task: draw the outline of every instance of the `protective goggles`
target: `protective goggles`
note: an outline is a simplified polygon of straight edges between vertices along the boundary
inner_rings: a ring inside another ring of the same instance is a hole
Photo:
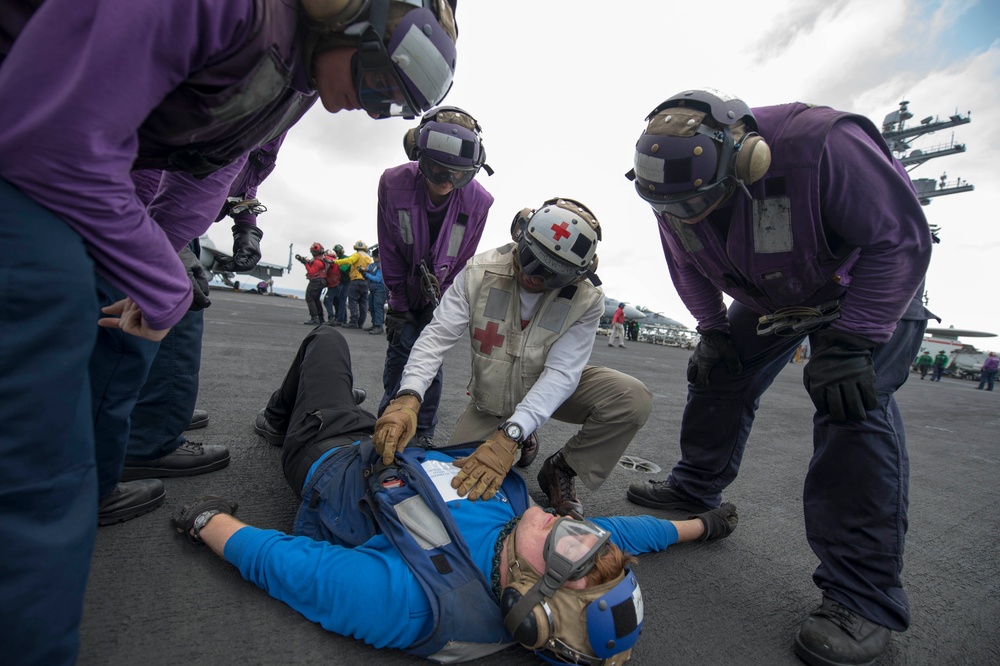
[[[531,248],[531,240],[523,235],[515,251],[515,258],[524,281],[534,288],[547,290],[560,289],[576,282],[587,271],[571,269],[567,274],[565,265],[548,256],[543,248],[539,248],[537,255]]]
[[[459,189],[469,184],[473,180],[478,170],[474,167],[464,168],[451,168],[425,155],[421,155],[418,162],[421,173],[433,184],[440,185],[451,183],[455,189]]]
[[[649,196],[637,183],[637,191],[644,200],[658,213],[685,222],[697,222],[707,216],[728,199],[738,184],[735,178],[730,176],[724,178],[715,184],[678,196],[665,198]]]
[[[352,76],[359,103],[366,112],[378,118],[401,116],[412,118],[417,116],[424,110],[411,95],[389,55],[383,42],[370,27],[362,36],[357,52],[352,61]]]
[[[557,587],[566,581],[574,581],[583,578],[594,566],[599,556],[603,553],[611,535],[610,531],[601,528],[589,521],[576,519],[564,516],[557,519],[545,541],[543,552],[546,565],[545,578],[551,580]]]

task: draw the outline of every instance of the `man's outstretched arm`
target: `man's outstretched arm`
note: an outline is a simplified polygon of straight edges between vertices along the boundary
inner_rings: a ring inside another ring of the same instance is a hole
[[[199,535],[202,541],[210,547],[218,556],[223,557],[225,545],[233,535],[240,529],[248,525],[230,515],[220,513],[211,517],[206,525],[201,530]]]

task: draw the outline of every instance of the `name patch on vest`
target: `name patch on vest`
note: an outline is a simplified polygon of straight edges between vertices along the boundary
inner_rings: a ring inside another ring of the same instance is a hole
[[[791,223],[790,199],[786,197],[774,197],[776,198],[756,199],[753,202],[754,234],[754,248],[756,253],[763,254],[790,252],[793,248],[793,239]]]
[[[494,288],[490,288],[486,304],[484,310],[484,317],[504,321],[506,318],[511,296],[509,292]]]
[[[538,322],[539,327],[556,333],[560,333],[564,326],[568,315],[570,311],[570,304],[560,301],[554,301],[544,310],[543,315]]]
[[[411,218],[409,210],[402,209],[398,211],[398,217],[400,233],[402,242],[408,245],[412,245],[414,242],[411,222]]]
[[[447,252],[447,256],[456,258],[462,245],[466,229],[466,225],[460,219],[458,223],[452,225],[449,237]],[[458,216],[461,218],[465,214]]]
[[[691,254],[702,250],[703,246],[701,241],[696,235],[692,226],[672,218],[668,218],[669,224],[678,236],[684,249]]]

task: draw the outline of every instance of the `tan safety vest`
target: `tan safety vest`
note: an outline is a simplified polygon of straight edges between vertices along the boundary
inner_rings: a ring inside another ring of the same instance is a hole
[[[472,377],[469,384],[469,393],[479,410],[503,418],[511,414],[542,373],[547,355],[555,341],[603,297],[603,292],[588,280],[557,290],[546,292],[529,324],[522,331],[520,304],[511,251],[515,244],[511,244],[474,256],[466,266],[466,293],[470,308],[469,332],[472,339]],[[580,352],[589,354],[589,348]]]

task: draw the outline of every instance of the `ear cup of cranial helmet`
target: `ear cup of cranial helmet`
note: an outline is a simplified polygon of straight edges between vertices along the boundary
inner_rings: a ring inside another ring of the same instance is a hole
[[[417,143],[419,128],[410,128],[404,135],[403,140],[404,151],[408,159],[412,161],[418,160],[419,156],[419,151]]]
[[[529,208],[525,208],[518,212],[513,219],[510,230],[512,240],[517,241],[524,229],[527,222],[535,211]]]
[[[771,152],[769,147],[762,137],[752,134],[742,140],[740,149],[737,155],[735,165],[735,174],[738,179],[746,184],[752,183],[761,179],[769,167],[771,159]]]
[[[545,645],[548,640],[550,631],[547,617],[540,603],[532,609],[513,630],[511,634],[515,641],[530,649],[536,649]],[[501,594],[501,614],[506,617],[522,597],[521,593],[513,587],[507,586]]]

